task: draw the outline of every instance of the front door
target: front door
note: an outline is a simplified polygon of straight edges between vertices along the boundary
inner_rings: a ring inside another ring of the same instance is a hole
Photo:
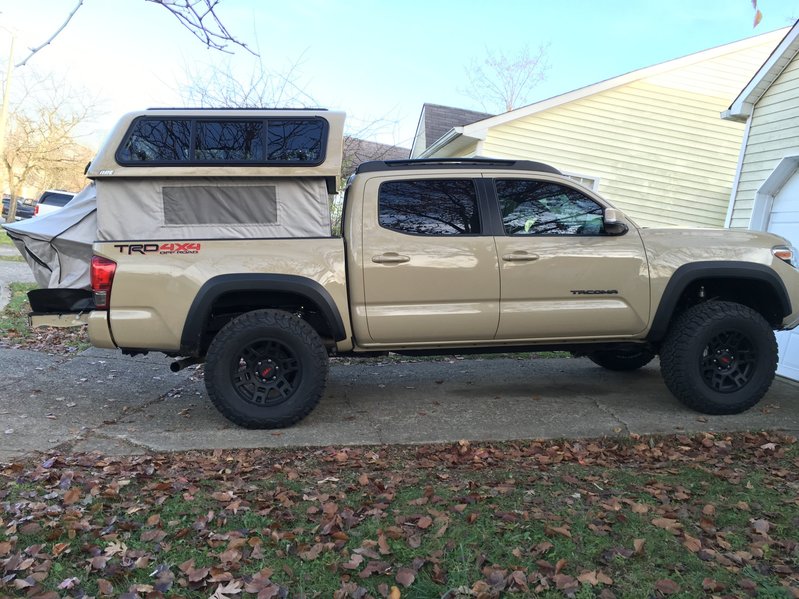
[[[481,341],[494,339],[499,317],[499,269],[493,237],[484,233],[475,181],[471,178],[416,177],[372,180],[366,185],[366,197],[378,197],[378,202],[365,202],[363,217],[363,266],[365,311],[369,335],[373,343],[380,344]]]
[[[504,234],[496,237],[501,276],[500,320],[497,339],[520,340],[581,340],[634,335],[644,329],[648,321],[650,307],[648,266],[642,241],[634,227],[620,235],[606,235],[603,223],[604,206],[586,192],[559,182],[542,179],[508,179],[494,180]]]

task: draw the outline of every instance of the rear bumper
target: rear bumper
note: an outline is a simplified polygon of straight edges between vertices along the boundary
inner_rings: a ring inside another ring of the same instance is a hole
[[[107,311],[95,310],[89,313],[88,320],[88,332],[90,340],[93,346],[102,348],[115,349],[117,348],[110,331]]]

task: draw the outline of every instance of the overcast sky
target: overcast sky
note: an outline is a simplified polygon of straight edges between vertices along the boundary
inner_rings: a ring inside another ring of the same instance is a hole
[[[400,2],[358,0],[324,1],[222,0],[219,14],[230,31],[257,50],[266,68],[282,71],[296,64],[294,80],[319,106],[346,111],[351,131],[375,121],[385,122],[372,137],[409,147],[423,102],[483,110],[479,104],[463,93],[466,66],[489,50],[516,53],[521,47],[546,45],[550,67],[546,81],[535,90],[533,102],[653,64],[791,25],[799,15],[799,0],[758,0],[764,20],[753,30],[754,11],[750,0],[407,0]],[[92,88],[103,109],[94,128],[106,131],[122,112],[149,107],[181,105],[181,93],[190,72],[198,72],[212,63],[241,74],[251,73],[253,58],[239,49],[231,56],[207,49],[162,8],[142,0],[87,0],[62,34],[21,69],[60,73],[74,83]],[[26,54],[25,47],[41,44],[57,29],[77,2],[73,0],[0,0],[0,58],[8,56],[9,29],[17,32],[17,60]]]

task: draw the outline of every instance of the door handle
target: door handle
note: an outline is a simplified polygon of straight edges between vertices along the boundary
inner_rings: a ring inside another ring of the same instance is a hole
[[[372,257],[372,262],[380,264],[392,264],[409,262],[411,257],[392,252],[387,252],[381,255],[377,255]]]
[[[535,254],[531,254],[523,251],[519,251],[508,254],[502,255],[502,260],[512,262],[517,261],[534,261],[539,259],[539,255]]]

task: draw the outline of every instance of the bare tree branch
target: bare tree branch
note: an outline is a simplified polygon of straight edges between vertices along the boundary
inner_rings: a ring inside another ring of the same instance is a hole
[[[227,29],[215,12],[220,0],[144,0],[163,7],[176,17],[182,26],[209,48],[232,54],[227,48],[228,44],[234,44],[257,56],[257,54],[244,43],[235,38]],[[54,40],[67,26],[86,0],[77,0],[76,4],[63,23],[47,40],[37,47],[29,48],[29,54],[21,61],[14,67],[25,66],[30,59],[41,50],[51,44]]]
[[[251,49],[244,43],[235,38],[227,29],[215,12],[220,0],[145,0],[161,6],[170,12],[181,24],[185,28],[209,48],[229,53],[233,53],[226,47],[231,43],[237,45],[252,54],[257,56],[256,52]]]
[[[78,0],[77,4],[60,27],[42,44],[37,47],[29,49],[30,53],[20,62],[15,65],[15,67],[20,67],[25,65],[29,59],[53,41],[70,22],[78,10],[83,4],[84,0]]]
[[[524,105],[528,100],[533,88],[545,79],[547,69],[546,48],[542,45],[535,54],[526,46],[516,55],[507,55],[502,52],[495,53],[487,50],[487,57],[481,62],[473,61],[467,71],[468,87],[458,91],[478,101],[487,112],[509,111]]]

